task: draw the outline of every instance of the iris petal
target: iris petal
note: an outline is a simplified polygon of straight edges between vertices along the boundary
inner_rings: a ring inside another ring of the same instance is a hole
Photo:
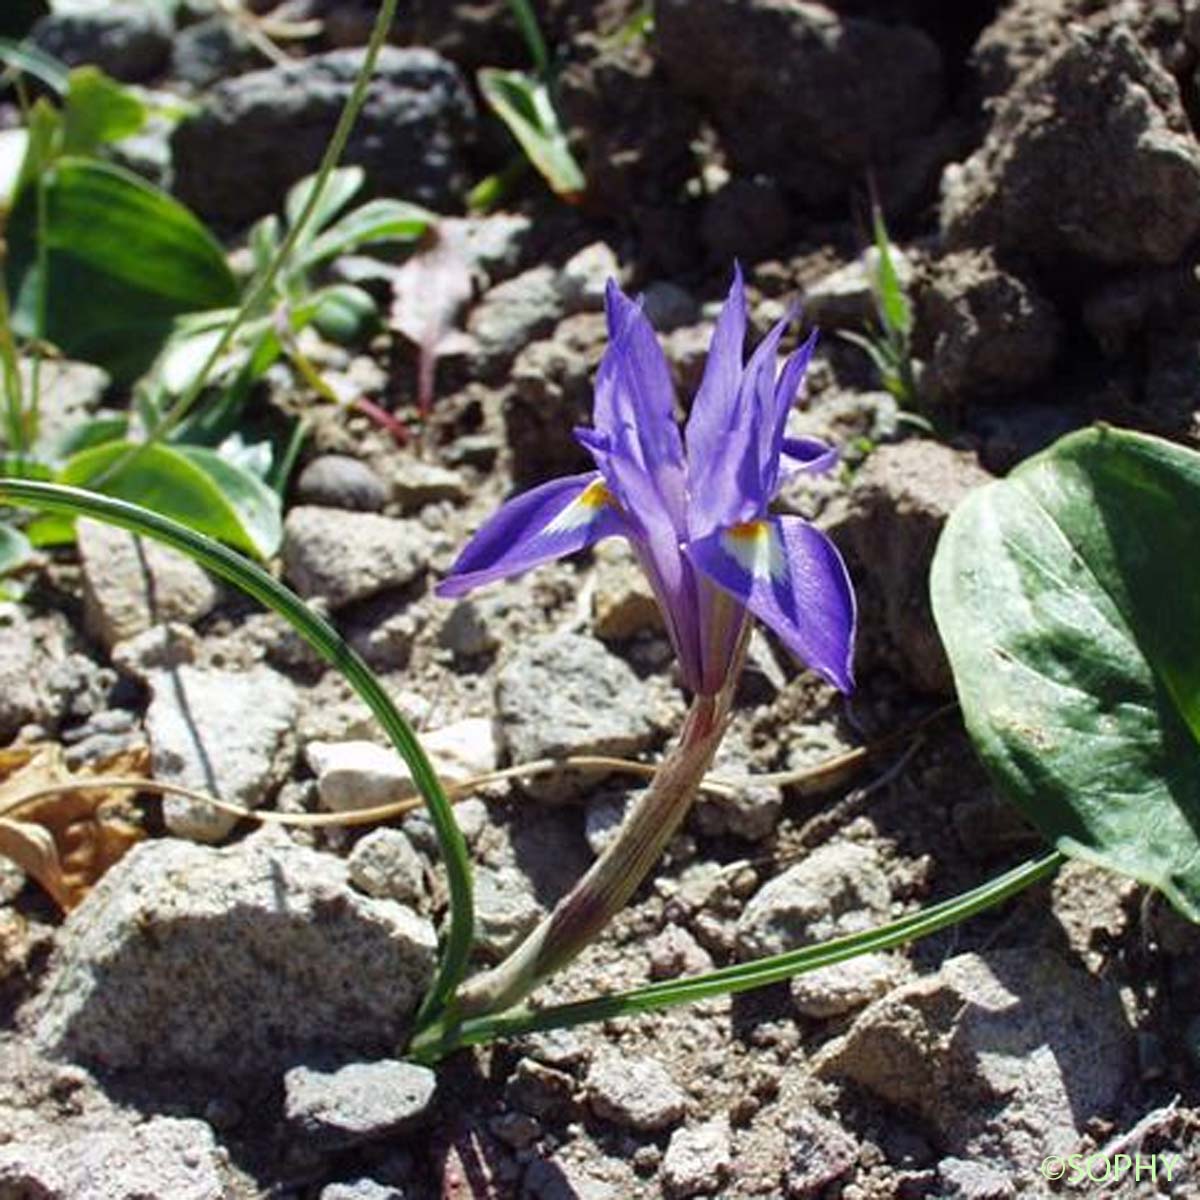
[[[739,600],[778,635],[787,647],[811,668],[845,693],[853,689],[852,661],[856,615],[854,595],[845,565],[833,542],[809,524],[796,517],[769,517],[719,531],[690,545],[687,553],[698,571]]]
[[[461,553],[448,575],[436,588],[438,596],[459,597],[484,584],[523,572],[539,564],[576,552],[605,537],[626,534],[629,527],[599,472],[591,472],[550,481],[507,502],[475,535]]]

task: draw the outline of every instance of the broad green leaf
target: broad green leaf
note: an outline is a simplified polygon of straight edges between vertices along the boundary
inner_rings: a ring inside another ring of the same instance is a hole
[[[279,546],[281,531],[277,498],[258,481],[221,460],[215,453],[194,448],[155,444],[142,447],[133,462],[103,486],[105,494],[135,503],[262,559],[271,556]],[[73,457],[61,469],[57,482],[85,487],[136,447],[124,440],[95,447]],[[262,498],[269,495],[275,511]]]
[[[38,79],[53,91],[61,95],[67,91],[69,72],[63,63],[28,41],[17,41],[9,37],[0,37],[0,63],[10,69]]]
[[[1157,438],[1099,426],[1067,437],[1010,474],[970,495],[948,521],[934,559],[931,586],[935,617],[950,658],[967,726],[984,761],[1006,792],[1061,851],[1115,869],[1160,889],[1191,920],[1200,920],[1200,553],[1200,455]]]
[[[372,297],[362,289],[352,285],[342,284],[324,288],[314,296],[316,306],[312,314],[312,323],[323,336],[338,344],[346,345],[359,343],[377,329],[379,324],[378,308]]]
[[[88,419],[75,424],[47,446],[46,453],[52,461],[63,461],[82,451],[107,442],[125,438],[128,434],[129,418],[123,414]],[[52,478],[48,473],[45,478]]]
[[[586,181],[568,146],[566,135],[554,110],[546,83],[522,72],[483,67],[477,75],[480,90],[488,104],[505,123],[527,156],[557,194],[569,201],[577,200],[585,189]]]
[[[48,481],[53,478],[53,472],[47,464],[36,457],[6,453],[0,456],[0,478],[15,478]]]
[[[5,575],[28,562],[33,556],[33,548],[25,534],[6,522],[0,522],[0,575]]]
[[[53,547],[73,544],[77,538],[74,518],[58,514],[41,514],[31,519],[24,531],[32,546],[39,548]]]
[[[147,109],[134,94],[94,66],[84,66],[71,71],[63,111],[63,153],[69,155],[85,155],[93,153],[100,145],[134,135],[141,129],[147,117]]]
[[[383,242],[411,242],[421,237],[438,219],[437,215],[417,205],[395,200],[382,199],[369,202],[349,212],[313,241],[299,257],[301,267],[309,268],[327,260],[352,252],[365,245]]]
[[[351,166],[334,169],[330,174],[307,225],[306,234],[310,236],[325,228],[329,223],[361,189],[366,175],[361,167]],[[304,178],[291,188],[285,202],[285,215],[289,229],[294,227],[308,204],[317,181],[317,175]]]
[[[171,198],[123,169],[94,161],[67,158],[46,175],[48,282],[45,336],[71,357],[104,365],[118,382],[128,382],[147,370],[180,314],[230,306],[237,302],[237,287],[218,243],[194,216]],[[26,188],[18,200],[9,228],[10,256],[6,272],[14,303],[13,325],[19,333],[30,337],[36,329],[39,286],[36,188]]]

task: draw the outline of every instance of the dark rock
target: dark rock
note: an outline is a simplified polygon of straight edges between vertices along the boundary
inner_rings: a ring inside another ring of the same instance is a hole
[[[366,464],[348,455],[326,454],[313,459],[300,473],[295,486],[295,503],[371,512],[379,512],[388,500],[388,490],[383,480]]]
[[[31,32],[31,38],[37,47],[72,67],[88,64],[96,65],[114,78],[128,82],[143,82],[161,73],[166,67],[171,50],[172,26],[166,6],[122,0],[115,0],[107,5],[54,13],[39,20]]]
[[[1001,269],[988,250],[951,253],[932,265],[933,280],[921,295],[918,352],[927,363],[921,382],[922,390],[937,401],[1018,393],[1045,377],[1051,369],[1059,347],[1061,323],[1053,306],[1026,282]]]
[[[211,92],[201,113],[181,123],[173,139],[178,197],[207,218],[241,223],[279,208],[289,186],[315,171],[362,62],[362,53],[354,49],[327,53],[227,80]],[[373,191],[440,208],[453,207],[468,183],[461,151],[472,132],[475,115],[473,103],[458,70],[431,50],[387,47],[379,58],[364,107],[350,139],[343,161],[365,167]]]
[[[840,545],[850,553],[860,607],[860,628],[882,641],[875,648],[885,660],[894,661],[919,690],[950,694],[954,688],[949,666],[932,618],[928,593],[928,574],[936,542],[948,515],[969,490],[992,480],[971,455],[923,438],[877,447],[857,474],[848,512],[834,530]],[[859,646],[860,664],[869,644],[865,637]]]
[[[791,231],[791,219],[787,203],[778,186],[768,178],[735,178],[717,191],[707,202],[701,221],[701,238],[713,262],[726,264],[735,258],[754,263],[768,257],[784,245]]]
[[[863,18],[842,16],[826,5],[798,0],[664,0],[656,6],[656,49],[666,71],[683,93],[700,99],[718,128],[735,170],[741,175],[767,174],[808,204],[823,204],[842,199],[846,186],[859,183],[864,169],[896,160],[906,141],[930,131],[943,103],[942,61],[936,45],[923,33],[911,27],[887,25]]]
[[[559,78],[559,112],[580,146],[580,162],[586,178],[589,208],[627,220],[638,206],[672,201],[695,169],[691,147],[698,126],[698,113],[672,89],[644,47],[638,44],[613,45],[610,40],[584,35],[572,48],[579,57],[568,65]]]
[[[512,468],[514,481],[523,488],[560,475],[584,470],[593,465],[590,457],[573,436],[574,427],[590,424],[593,405],[592,380],[608,341],[605,320],[600,314],[580,313],[559,323],[551,338],[527,345],[515,359],[510,375],[513,386],[506,396],[503,413],[508,441],[512,449]]]
[[[950,248],[991,244],[997,253],[1025,256],[1050,263],[1072,256],[1107,265],[1165,264],[1174,261],[1200,230],[1200,148],[1192,135],[1175,80],[1145,53],[1127,28],[1119,25],[1101,34],[1072,26],[1062,46],[1025,72],[998,104],[994,121],[983,146],[964,163],[947,168],[943,178],[941,225]]]
[[[181,30],[174,40],[170,68],[172,77],[200,90],[250,70],[260,62],[260,56],[247,36],[233,21],[223,16],[213,16]]]
[[[691,293],[671,281],[663,280],[650,283],[642,294],[644,312],[656,330],[661,334],[692,324],[700,319],[700,305]]]
[[[1200,279],[1193,264],[1187,263],[1164,268],[1150,268],[1105,282],[1090,292],[1083,304],[1083,323],[1106,357],[1122,356],[1131,342],[1146,329],[1161,328],[1200,333]]]

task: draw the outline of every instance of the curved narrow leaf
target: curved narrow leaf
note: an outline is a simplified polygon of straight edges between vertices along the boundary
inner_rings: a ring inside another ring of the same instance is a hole
[[[10,37],[0,37],[0,64],[38,79],[52,90],[60,95],[66,92],[69,79],[68,69],[61,61],[45,52],[29,41],[17,41]]]
[[[566,134],[554,109],[545,83],[522,72],[483,67],[477,75],[480,91],[489,105],[506,125],[530,160],[556,193],[568,201],[578,200],[585,188],[586,181],[568,146]]]
[[[951,661],[966,724],[987,767],[1030,819],[1064,852],[1125,873],[1162,890],[1183,914],[1200,922],[1200,553],[1200,455],[1156,438],[1100,426],[1068,436],[1012,473],[969,496],[948,521],[935,556],[931,582],[934,613]]]
[[[237,286],[218,243],[196,218],[173,199],[120,168],[90,160],[64,159],[46,176],[48,287],[45,335],[69,356],[103,365],[120,383],[132,380],[148,368],[179,315],[204,309],[229,307],[237,303]],[[36,188],[23,189],[10,221],[7,278],[14,301],[13,326],[27,337],[35,333],[39,287]]]
[[[361,188],[365,178],[365,172],[359,166],[349,166],[334,169],[329,175],[309,220],[307,232],[311,234],[324,228]],[[302,179],[290,189],[285,202],[285,215],[289,228],[296,225],[310,201],[319,176],[315,174]]]
[[[25,534],[8,523],[0,522],[0,577],[28,562],[33,557],[33,548]]]
[[[198,448],[152,444],[138,447],[124,440],[88,449],[70,459],[58,474],[58,482],[83,487],[136,448],[138,456],[104,487],[107,494],[135,503],[262,559],[270,556],[278,547],[281,536],[277,498],[258,481],[214,455],[222,466],[216,467],[206,456],[212,453]],[[271,497],[274,509],[273,518],[263,501],[263,493]]]
[[[365,204],[348,213],[314,240],[299,255],[300,266],[307,268],[341,255],[351,253],[363,246],[387,241],[406,242],[417,240],[438,220],[437,215],[417,205],[397,200],[379,199]]]
[[[92,154],[100,145],[133,135],[141,129],[147,117],[146,107],[133,93],[94,66],[84,66],[71,71],[63,111],[63,154]]]

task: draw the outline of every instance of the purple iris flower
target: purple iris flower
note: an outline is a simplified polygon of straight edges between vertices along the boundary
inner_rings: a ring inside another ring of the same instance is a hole
[[[611,535],[628,538],[654,589],[689,691],[712,696],[727,683],[749,613],[771,628],[794,654],[842,691],[851,691],[856,602],[844,562],[829,538],[800,518],[770,514],[769,505],[784,480],[797,471],[823,472],[836,462],[836,451],[814,439],[787,438],[784,425],[815,345],[815,334],[787,358],[777,377],[777,349],[793,314],[780,321],[743,364],[747,319],[742,273],[738,269],[716,325],[702,381],[681,438],[669,368],[650,323],[637,305],[610,281],[605,299],[610,342],[596,376],[593,427],[575,431],[594,459],[598,470],[550,481],[510,500],[474,535],[437,591],[448,598],[579,550]]]

